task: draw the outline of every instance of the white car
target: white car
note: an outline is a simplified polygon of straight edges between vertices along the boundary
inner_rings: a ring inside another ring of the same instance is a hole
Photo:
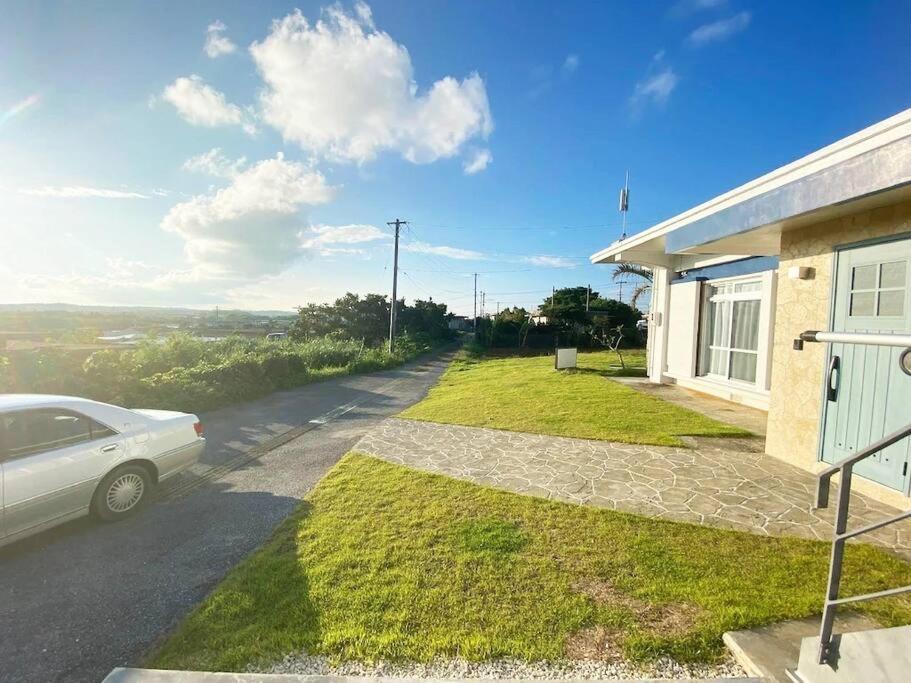
[[[162,410],[132,410],[76,397],[42,395],[0,394],[0,546],[90,512],[102,520],[113,521],[132,514],[147,500],[152,486],[178,473],[198,460],[205,447],[202,426],[196,415]]]

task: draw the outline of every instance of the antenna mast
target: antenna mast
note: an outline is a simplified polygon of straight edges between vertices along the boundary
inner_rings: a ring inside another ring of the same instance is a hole
[[[622,220],[622,233],[620,239],[623,240],[627,238],[626,229],[626,221],[629,204],[629,172],[627,169],[625,179],[625,186],[620,190],[619,205],[619,211],[621,212]]]

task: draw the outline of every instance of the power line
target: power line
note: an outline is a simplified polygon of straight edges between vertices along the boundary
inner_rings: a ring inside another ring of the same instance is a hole
[[[458,275],[491,274],[505,273],[528,272],[538,270],[535,268],[524,268],[522,269],[494,270],[490,271],[450,271],[430,269],[409,269],[413,272],[438,273],[445,272]]]
[[[598,223],[600,224],[578,225],[556,225],[552,226],[538,225],[483,226],[485,225],[457,226],[427,225],[419,224],[420,228],[439,230],[481,230],[485,231],[500,230],[519,230],[523,231],[534,230],[594,230],[601,229],[605,230],[614,229],[621,226],[611,223]],[[625,225],[630,226],[650,224],[655,224],[661,221],[661,218],[651,220],[629,221]]]

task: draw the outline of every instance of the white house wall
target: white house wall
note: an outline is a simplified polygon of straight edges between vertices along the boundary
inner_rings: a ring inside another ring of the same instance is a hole
[[[649,379],[656,383],[672,383],[721,398],[765,410],[769,409],[777,284],[777,271],[771,270],[695,281],[673,282],[672,277],[679,277],[678,273],[663,268],[655,270],[655,288],[650,319],[649,358]],[[744,281],[760,279],[762,286],[759,320],[759,347],[755,384],[698,375],[699,338],[701,324],[703,287],[716,283]]]
[[[667,367],[666,374],[677,380],[692,378],[695,374],[699,309],[699,300],[701,288],[701,282],[689,282],[670,286],[670,313],[668,323]]]

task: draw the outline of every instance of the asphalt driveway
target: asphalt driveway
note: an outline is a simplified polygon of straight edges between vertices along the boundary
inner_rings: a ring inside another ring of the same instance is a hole
[[[159,499],[136,516],[119,524],[103,525],[84,518],[0,550],[0,681],[99,681],[114,667],[133,664],[224,576],[231,567],[257,547],[323,475],[372,426],[421,398],[437,379],[449,360],[449,355],[416,361],[400,369],[327,381],[202,415],[208,441],[207,453],[198,466],[160,492]]]

